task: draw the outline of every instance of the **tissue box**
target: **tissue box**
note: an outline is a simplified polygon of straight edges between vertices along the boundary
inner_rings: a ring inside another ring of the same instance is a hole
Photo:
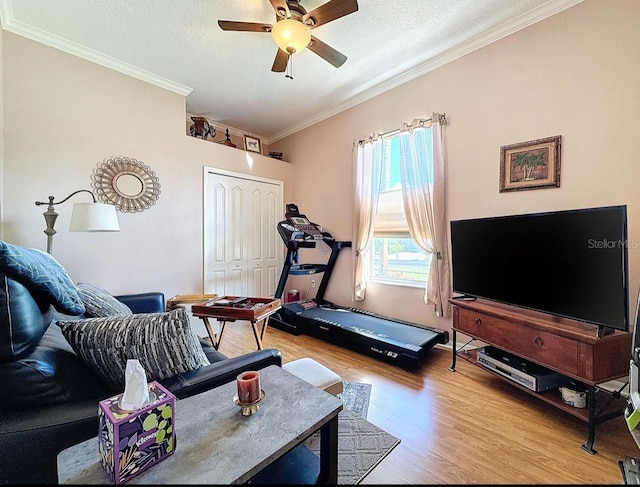
[[[99,452],[101,461],[111,483],[122,484],[174,453],[176,444],[174,420],[175,416],[175,396],[156,381],[149,383],[149,404],[137,410],[132,411],[120,409],[121,394],[99,402]]]

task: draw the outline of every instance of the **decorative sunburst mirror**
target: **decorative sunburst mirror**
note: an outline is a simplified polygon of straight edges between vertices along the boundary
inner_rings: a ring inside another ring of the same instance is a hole
[[[97,198],[106,203],[113,204],[120,212],[131,213],[146,210],[155,204],[160,194],[160,186],[159,179],[151,168],[142,162],[132,158],[124,157],[114,157],[105,160],[96,167],[91,178],[93,187]]]

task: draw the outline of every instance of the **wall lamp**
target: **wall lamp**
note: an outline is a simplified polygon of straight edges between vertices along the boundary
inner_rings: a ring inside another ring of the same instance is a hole
[[[60,201],[56,202],[54,196],[48,196],[48,202],[38,201],[34,202],[37,206],[44,205],[48,205],[47,210],[43,213],[47,226],[44,232],[47,236],[47,253],[52,254],[53,237],[55,234],[54,226],[58,215],[54,207],[65,202],[78,193],[85,192],[91,194],[94,203],[75,203],[72,212],[70,226],[69,230],[76,232],[116,232],[120,230],[115,206],[108,204],[98,203],[94,194],[90,190],[82,189],[74,192]]]

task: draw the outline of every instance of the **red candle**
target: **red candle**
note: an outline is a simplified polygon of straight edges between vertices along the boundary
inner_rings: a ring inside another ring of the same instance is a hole
[[[237,383],[238,399],[241,404],[249,404],[254,403],[259,400],[261,392],[259,372],[255,371],[247,371],[237,375]]]

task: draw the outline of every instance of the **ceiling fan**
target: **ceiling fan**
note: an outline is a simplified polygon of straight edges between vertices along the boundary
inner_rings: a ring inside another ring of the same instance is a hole
[[[243,31],[271,33],[274,40],[279,46],[271,71],[278,72],[285,72],[290,56],[307,48],[336,67],[340,67],[348,59],[343,54],[311,35],[311,30],[317,27],[357,11],[358,7],[357,0],[331,0],[309,12],[296,0],[269,0],[276,13],[276,24],[271,24],[222,20],[217,20],[221,29],[231,31]]]

